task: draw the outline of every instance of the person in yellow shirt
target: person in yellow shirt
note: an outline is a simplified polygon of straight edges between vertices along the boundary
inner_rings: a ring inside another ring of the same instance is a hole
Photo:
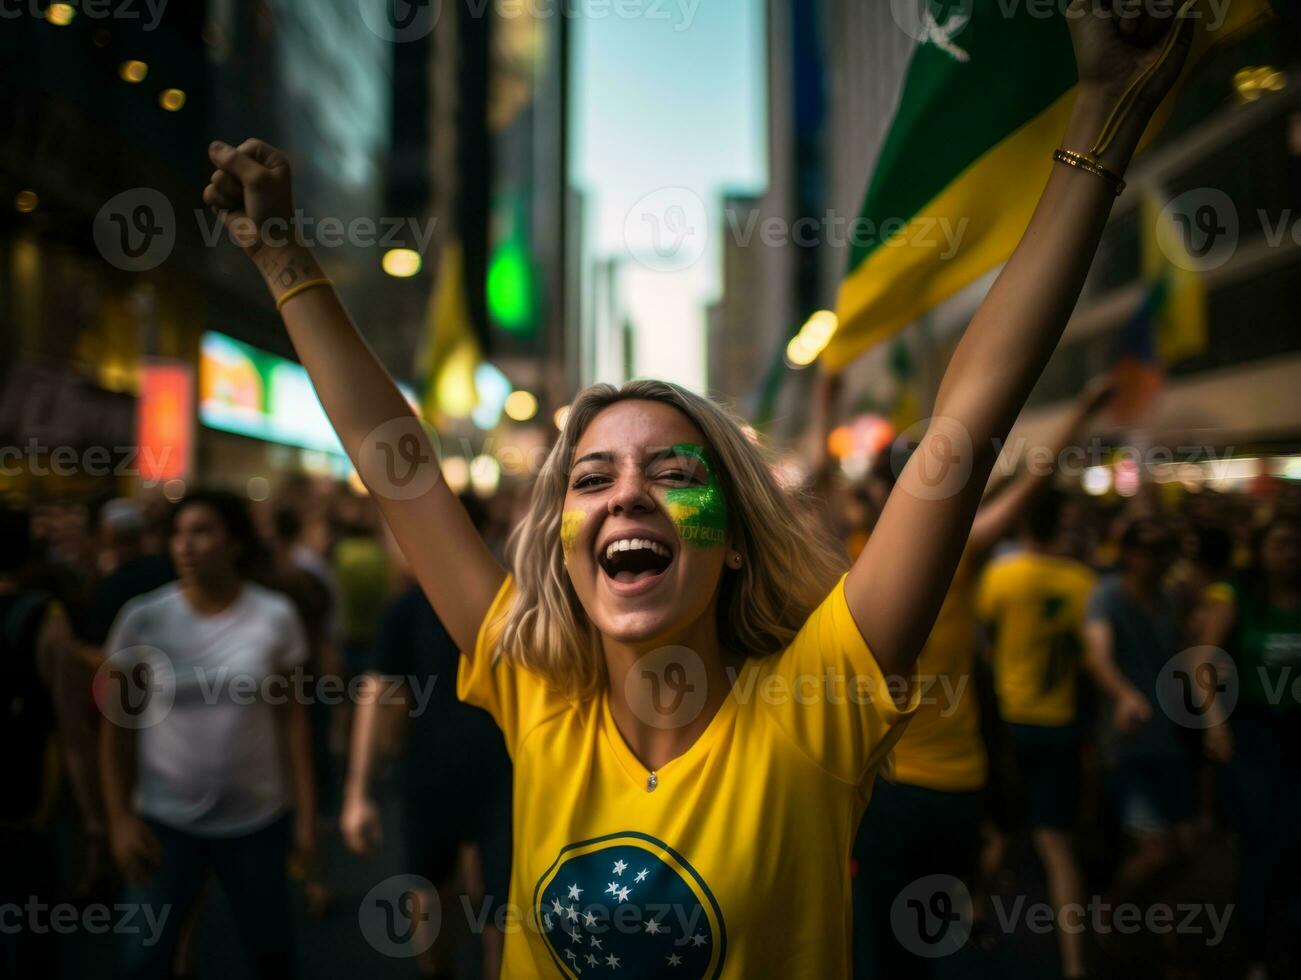
[[[929,976],[933,962],[907,948],[892,926],[890,910],[907,885],[930,875],[944,875],[973,885],[981,852],[981,831],[989,766],[977,689],[977,624],[975,601],[980,568],[988,553],[1012,530],[1033,500],[1046,489],[1059,459],[1111,397],[1114,388],[1104,376],[1087,385],[1053,439],[1044,446],[1053,465],[1028,466],[989,497],[977,513],[965,552],[916,666],[921,703],[892,752],[892,767],[877,780],[872,802],[860,826],[855,843],[855,978]],[[876,459],[863,488],[866,501],[886,501],[909,447],[899,444]],[[868,524],[880,510],[868,505]]]
[[[1084,613],[1097,576],[1085,565],[1055,553],[1060,497],[1047,493],[1032,504],[1023,523],[1022,550],[993,560],[982,575],[977,596],[977,612],[992,634],[991,660],[998,711],[1008,731],[1025,800],[1025,823],[1045,871],[1050,899],[1056,909],[1083,902],[1083,881],[1069,833],[1077,818],[1080,766],[1076,711],[1076,682],[1082,656]],[[1084,975],[1083,942],[1076,922],[1057,932],[1063,976]]]
[[[326,413],[411,564],[411,570],[462,653],[457,692],[495,717],[513,760],[513,855],[503,969],[506,976],[842,977],[850,970],[850,848],[877,772],[918,702],[909,678],[953,576],[1000,445],[1041,373],[1079,295],[1123,172],[1156,105],[1177,78],[1191,32],[1162,23],[1172,42],[1159,53],[1120,35],[1114,18],[1084,7],[1070,23],[1080,81],[1062,145],[1084,150],[1106,130],[1108,145],[1089,167],[1055,166],[1023,239],[963,334],[937,393],[934,417],[859,558],[843,576],[839,551],[810,532],[768,459],[738,420],[707,399],[662,381],[593,386],[575,396],[509,548],[508,570],[488,550],[440,474],[433,441],[360,336],[309,248],[282,233],[295,214],[288,157],[260,140],[208,146],[215,172],[204,193],[264,277]],[[393,935],[406,901],[367,902]]]

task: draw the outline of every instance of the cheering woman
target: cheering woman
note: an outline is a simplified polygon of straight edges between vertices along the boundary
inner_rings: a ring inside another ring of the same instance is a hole
[[[457,692],[495,717],[514,762],[514,850],[504,953],[507,976],[845,976],[850,946],[849,853],[873,780],[918,698],[907,680],[957,565],[997,451],[1068,322],[1129,160],[1152,112],[1177,77],[1193,26],[1184,19],[1122,20],[1096,3],[1074,0],[1068,13],[1079,75],[1077,98],[1050,178],[1023,239],[970,324],[944,376],[928,432],[902,474],[864,551],[844,576],[836,552],[810,534],[738,421],[704,398],[658,381],[592,387],[579,394],[534,487],[529,512],[512,539],[507,570],[490,554],[438,471],[432,441],[368,349],[308,249],[282,235],[295,209],[285,156],[259,140],[210,146],[215,171],[204,195],[261,271],[336,431],[383,510],[419,582],[462,652]]]

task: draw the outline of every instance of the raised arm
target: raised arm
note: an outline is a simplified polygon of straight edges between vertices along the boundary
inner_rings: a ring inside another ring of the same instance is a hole
[[[1037,468],[1030,465],[981,505],[974,520],[969,540],[970,549],[981,554],[991,549],[1010,532],[1027,507],[1049,484],[1066,449],[1083,434],[1085,427],[1110,398],[1115,389],[1109,379],[1097,378],[1086,387],[1052,441],[1046,446],[1051,464]]]
[[[1058,341],[1077,300],[1116,195],[1110,180],[1085,170],[1055,164],[1025,234],[965,332],[943,377],[927,434],[905,468],[864,551],[849,574],[846,591],[851,612],[886,673],[907,673],[927,637],[966,542],[996,456],[995,442],[1005,438]],[[1192,26],[1187,18],[1161,20],[1166,30],[1148,46],[1120,28],[1135,23],[1101,11],[1089,0],[1073,0],[1068,12],[1079,75],[1076,101],[1061,146],[1085,154],[1093,147],[1130,83],[1151,67],[1145,86],[1098,161],[1110,173],[1122,176],[1151,115],[1177,77],[1188,48]],[[1172,47],[1162,60],[1162,39],[1174,31]]]
[[[202,197],[219,215],[261,272],[274,299],[285,299],[281,310],[291,341],[342,444],[378,503],[418,582],[461,650],[472,652],[478,629],[505,575],[441,475],[432,439],[355,327],[331,286],[296,289],[325,276],[312,253],[294,234],[294,208],[290,168],[284,154],[260,140],[250,139],[236,147],[215,141],[208,150],[216,169]]]

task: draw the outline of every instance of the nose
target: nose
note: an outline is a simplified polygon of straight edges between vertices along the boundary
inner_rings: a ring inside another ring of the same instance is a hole
[[[626,516],[649,513],[654,510],[655,504],[649,492],[645,475],[639,467],[626,467],[619,475],[608,499],[608,510],[611,516]]]

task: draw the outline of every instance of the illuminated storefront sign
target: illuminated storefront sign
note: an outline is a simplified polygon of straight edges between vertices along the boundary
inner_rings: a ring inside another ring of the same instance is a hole
[[[194,437],[194,381],[192,368],[186,364],[152,360],[141,365],[140,395],[137,404],[137,438],[142,481],[153,483],[185,478],[189,475]]]

